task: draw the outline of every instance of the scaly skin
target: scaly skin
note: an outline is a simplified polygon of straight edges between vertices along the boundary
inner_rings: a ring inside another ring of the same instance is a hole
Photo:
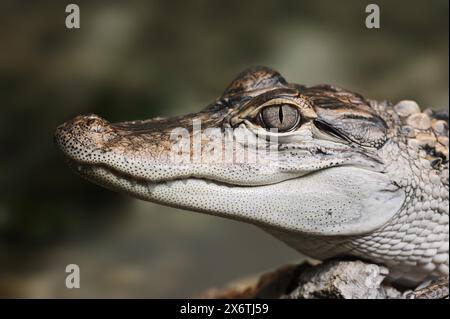
[[[448,115],[420,110],[415,102],[403,101],[395,105],[368,100],[355,93],[328,85],[308,86],[287,83],[279,73],[263,66],[245,70],[230,84],[221,97],[201,112],[171,119],[154,119],[113,124],[95,115],[79,116],[59,127],[54,139],[69,164],[82,176],[95,183],[145,200],[248,222],[257,225],[301,252],[321,260],[338,256],[354,256],[387,266],[390,270],[390,279],[412,286],[426,280],[448,275],[449,230],[448,225]],[[212,146],[211,128],[217,128],[230,139]],[[184,154],[183,161],[173,156],[174,145],[184,145],[177,154]],[[236,128],[243,130],[250,139],[246,141],[239,139]],[[185,137],[186,144],[179,143],[176,137],[179,133]],[[200,122],[202,127],[196,131],[193,126]],[[181,127],[186,131],[173,131]]]

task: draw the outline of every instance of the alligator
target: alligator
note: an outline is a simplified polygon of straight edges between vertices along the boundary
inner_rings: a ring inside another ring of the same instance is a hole
[[[388,280],[410,288],[437,278],[445,278],[449,273],[449,147],[448,111],[421,110],[416,102],[407,99],[396,104],[371,100],[351,91],[331,85],[304,85],[288,83],[280,73],[267,67],[250,67],[238,75],[215,101],[199,112],[178,117],[111,123],[94,114],[78,116],[58,127],[55,134],[55,142],[68,164],[81,176],[94,183],[147,201],[246,222],[256,225],[300,252],[317,260],[344,257],[356,258],[385,266],[389,269]],[[222,138],[212,144],[212,135]]]

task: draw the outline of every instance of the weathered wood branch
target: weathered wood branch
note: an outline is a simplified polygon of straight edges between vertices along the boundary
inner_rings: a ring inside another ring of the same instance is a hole
[[[423,288],[415,290],[405,290],[398,287],[394,287],[384,280],[389,272],[385,267],[360,261],[331,260],[317,265],[311,265],[307,263],[282,267],[272,272],[267,273],[252,281],[239,281],[224,289],[212,289],[200,295],[201,298],[272,298],[295,299],[327,298],[352,299],[420,299],[424,298],[437,299],[448,298],[449,293],[448,288],[449,284],[448,277],[433,282]]]

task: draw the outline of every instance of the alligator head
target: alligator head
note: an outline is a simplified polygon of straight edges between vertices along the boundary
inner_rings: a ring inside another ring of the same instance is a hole
[[[79,116],[57,128],[55,142],[70,165],[82,176],[105,187],[130,194],[138,198],[163,204],[249,222],[274,231],[325,236],[364,234],[377,229],[386,223],[400,208],[404,199],[403,191],[390,179],[378,150],[383,147],[388,139],[388,126],[363,97],[352,92],[328,85],[308,86],[288,83],[278,72],[265,67],[255,67],[242,72],[212,104],[200,112],[170,119],[157,118],[141,121],[111,123],[96,115]]]
[[[200,112],[170,119],[158,118],[141,121],[111,123],[96,115],[79,116],[58,127],[55,136],[56,144],[71,167],[83,177],[102,186],[148,201],[243,221],[257,225],[301,252],[319,259],[342,255],[352,255],[387,265],[390,270],[390,278],[414,283],[449,273],[448,242],[448,117],[421,111],[416,103],[406,101],[393,105],[364,99],[361,95],[329,85],[308,86],[289,83],[276,71],[262,66],[245,70],[229,85],[221,96]]]

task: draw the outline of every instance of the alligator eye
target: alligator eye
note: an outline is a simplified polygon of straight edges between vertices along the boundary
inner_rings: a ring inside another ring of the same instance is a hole
[[[297,127],[300,121],[300,115],[298,110],[296,107],[286,104],[282,104],[278,105],[274,105],[266,107],[261,110],[259,114],[259,118],[262,125],[267,129],[276,129],[280,132],[285,132],[290,131]]]

